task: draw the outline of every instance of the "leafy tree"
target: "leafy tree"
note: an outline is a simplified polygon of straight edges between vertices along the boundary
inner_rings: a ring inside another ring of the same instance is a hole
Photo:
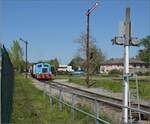
[[[59,62],[57,58],[54,58],[56,59],[52,59],[45,62],[49,63],[51,66],[52,64],[52,66],[51,70],[54,75],[58,74],[57,73],[57,69],[59,65]]]
[[[90,60],[90,73],[97,73],[99,72],[100,64],[103,60],[104,62],[105,56],[104,54],[101,50],[101,49],[96,46],[96,39],[91,36],[89,38],[89,44]],[[85,68],[84,66],[85,69],[86,67],[86,45],[87,41],[86,37],[86,33],[81,33],[80,37],[74,41],[80,45],[80,46],[78,50],[80,53],[82,57],[83,55],[84,61]]]
[[[11,59],[14,67],[16,71],[20,72],[23,71],[25,64],[24,60],[23,59],[23,50],[20,46],[19,42],[16,40],[15,41],[14,40],[11,48],[10,49],[10,53],[9,51]]]
[[[78,51],[79,53],[78,54],[82,56],[84,59],[86,56],[86,48],[87,40],[86,33],[84,32],[82,32],[80,36],[78,36],[80,37],[75,40],[75,43],[79,44],[79,48]],[[92,39],[92,36],[89,36],[89,47],[92,48],[93,48],[94,44],[95,46],[96,41],[93,37]]]
[[[51,65],[55,67],[53,68],[58,68],[59,64],[59,62],[57,58],[53,59],[52,59],[48,61],[47,62]]]
[[[0,42],[0,48],[2,48],[2,44]]]
[[[74,70],[77,70],[79,68],[77,67],[83,68],[84,60],[80,55],[76,55],[70,62],[69,65],[73,67]]]
[[[138,59],[139,57],[142,61],[146,62],[147,66],[150,67],[150,36],[145,37],[147,38],[143,38],[141,45],[143,47],[145,47],[143,49],[139,50]]]
[[[93,46],[93,48],[91,48],[90,60],[91,62],[90,61],[91,64],[90,69],[92,74],[100,73],[99,72],[101,61],[102,63],[105,59],[105,57],[103,53],[100,48],[98,48],[95,46],[97,45]]]

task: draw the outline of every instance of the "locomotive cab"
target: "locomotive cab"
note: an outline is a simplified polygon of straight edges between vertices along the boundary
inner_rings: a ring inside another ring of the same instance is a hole
[[[52,78],[51,68],[50,64],[46,63],[36,63],[38,64],[34,64],[33,67],[33,75],[32,73],[33,77],[34,77],[40,80],[48,80]]]

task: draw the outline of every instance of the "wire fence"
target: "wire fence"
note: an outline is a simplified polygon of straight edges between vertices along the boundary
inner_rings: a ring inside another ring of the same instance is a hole
[[[63,105],[67,105],[66,106],[71,108],[71,110],[73,118],[76,118],[74,117],[75,115],[75,111],[82,113],[85,115],[86,115],[94,119],[95,119],[95,124],[110,124],[110,122],[103,120],[105,119],[100,118],[100,110],[99,112],[100,105],[97,98],[96,97],[92,97],[88,96],[78,93],[70,91],[70,92],[67,90],[60,88],[50,85],[46,86],[46,83],[44,83],[43,88],[43,92],[44,96],[46,93],[49,97],[50,101],[50,105],[51,109],[53,106],[53,102],[55,99],[58,103],[59,112],[60,111],[62,111],[63,107]],[[93,102],[93,106],[94,114],[93,112],[91,113],[84,110],[82,109],[84,108],[80,108],[76,106],[77,102],[77,98],[79,98],[83,99],[83,98],[91,100],[92,104]],[[63,93],[70,93],[71,95],[70,99],[70,103],[69,103],[64,100],[63,99]],[[59,95],[57,96],[53,95],[52,93],[52,89],[53,89],[57,90]]]
[[[0,85],[1,85],[0,89],[1,87],[1,123],[8,123],[10,122],[10,118],[12,107],[12,101],[13,91],[14,77],[14,73],[13,66],[10,59],[9,55],[4,45],[2,48],[1,46],[1,52],[0,56],[1,60],[0,64],[1,76],[1,80]]]
[[[54,101],[57,101],[59,110],[62,111],[63,107],[63,105],[67,105],[66,106],[71,108],[71,112],[74,119],[75,111],[77,111],[80,113],[82,113],[94,119],[95,119],[95,124],[101,124],[99,123],[106,124],[110,124],[111,122],[112,121],[112,123],[123,123],[122,120],[121,116],[118,116],[117,118],[114,116],[109,117],[111,118],[104,118],[106,119],[101,118],[101,111],[103,107],[103,104],[101,103],[112,105],[112,107],[116,107],[120,109],[126,108],[121,104],[113,102],[106,100],[102,100],[96,97],[83,94],[78,91],[76,91],[72,89],[69,90],[64,87],[59,86],[51,84],[49,85],[45,83],[43,85],[43,94],[47,94],[49,97],[50,103],[50,107],[53,108],[53,105]],[[145,123],[149,123],[149,118],[148,120],[145,118],[149,117],[150,113],[149,110],[146,111],[139,108],[129,106],[127,109],[134,112],[135,113],[139,113],[143,116],[143,120],[144,118],[146,119],[145,121],[138,118],[137,120],[137,114],[133,119],[133,120],[129,118],[130,119],[129,122],[131,124],[137,123],[141,124]],[[78,102],[80,103],[82,101],[78,100],[81,98],[83,102],[84,99],[86,103],[84,105],[87,103],[88,106],[89,104],[88,103],[92,103],[92,107],[90,109],[95,111],[92,111],[92,113],[84,110],[83,108],[78,108],[77,104]],[[70,98],[68,95],[65,96],[66,93],[70,94]],[[111,121],[108,119],[116,119],[118,120],[111,120]],[[110,111],[110,113],[114,113],[112,112]],[[64,99],[65,97],[66,99],[66,100]],[[88,101],[89,100],[91,101]]]

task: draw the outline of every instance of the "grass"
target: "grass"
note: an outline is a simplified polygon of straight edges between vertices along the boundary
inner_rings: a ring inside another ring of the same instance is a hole
[[[69,75],[58,75],[53,78],[55,79],[67,79],[71,76]]]
[[[118,79],[120,80],[112,80],[111,78],[107,78],[101,77],[103,78],[94,77],[91,81],[91,83],[94,83],[93,87],[100,87],[105,89],[109,91],[116,92],[122,92],[123,88],[123,85],[122,80]],[[143,81],[143,79],[139,81],[139,93],[141,98],[144,99],[148,99],[146,100],[150,99],[150,83],[148,82]],[[72,76],[73,77],[69,77],[69,81],[80,85],[86,85],[85,78],[81,77],[78,77]],[[136,79],[132,78],[129,83],[130,83],[130,88],[131,88],[135,87],[136,83],[135,85],[135,80]]]
[[[121,81],[113,81],[109,79],[93,79],[89,82],[94,83],[93,87],[101,87],[108,90],[115,92],[121,92],[122,88],[122,86],[120,82]],[[85,79],[80,77],[71,77],[70,76],[69,81],[75,83],[82,85],[86,85]],[[114,84],[115,82],[115,86]]]
[[[43,92],[35,88],[32,84],[31,80],[27,79],[20,75],[17,75],[15,78],[14,92],[13,99],[13,110],[11,116],[11,123],[16,124],[94,124],[95,122],[95,120],[81,113],[77,112],[76,113],[75,119],[72,118],[70,108],[63,106],[63,111],[58,111],[58,106],[56,102],[57,101],[54,101],[53,108],[50,108],[49,97],[47,96],[43,96]]]
[[[50,115],[50,111],[49,111],[45,109],[49,107],[48,102],[44,102],[49,100],[43,99],[42,94],[41,96],[42,92],[40,91],[35,89],[32,85],[30,80],[26,79],[21,76],[17,75],[15,78],[14,93],[13,102],[14,100],[13,106],[12,119],[12,123],[17,124],[28,124],[45,123],[49,120],[50,117],[47,115]]]

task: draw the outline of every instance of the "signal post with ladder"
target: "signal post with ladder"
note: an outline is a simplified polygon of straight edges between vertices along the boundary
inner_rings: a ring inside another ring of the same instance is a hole
[[[126,8],[125,18],[124,25],[125,29],[124,30],[124,35],[121,37],[115,37],[112,39],[112,43],[118,45],[123,45],[124,47],[124,68],[123,83],[124,87],[123,100],[123,124],[127,124],[129,123],[128,118],[128,109],[129,105],[128,107],[129,97],[129,46],[138,46],[140,44],[140,40],[136,38],[131,37],[131,28],[130,13],[130,8],[128,8],[130,7]]]

